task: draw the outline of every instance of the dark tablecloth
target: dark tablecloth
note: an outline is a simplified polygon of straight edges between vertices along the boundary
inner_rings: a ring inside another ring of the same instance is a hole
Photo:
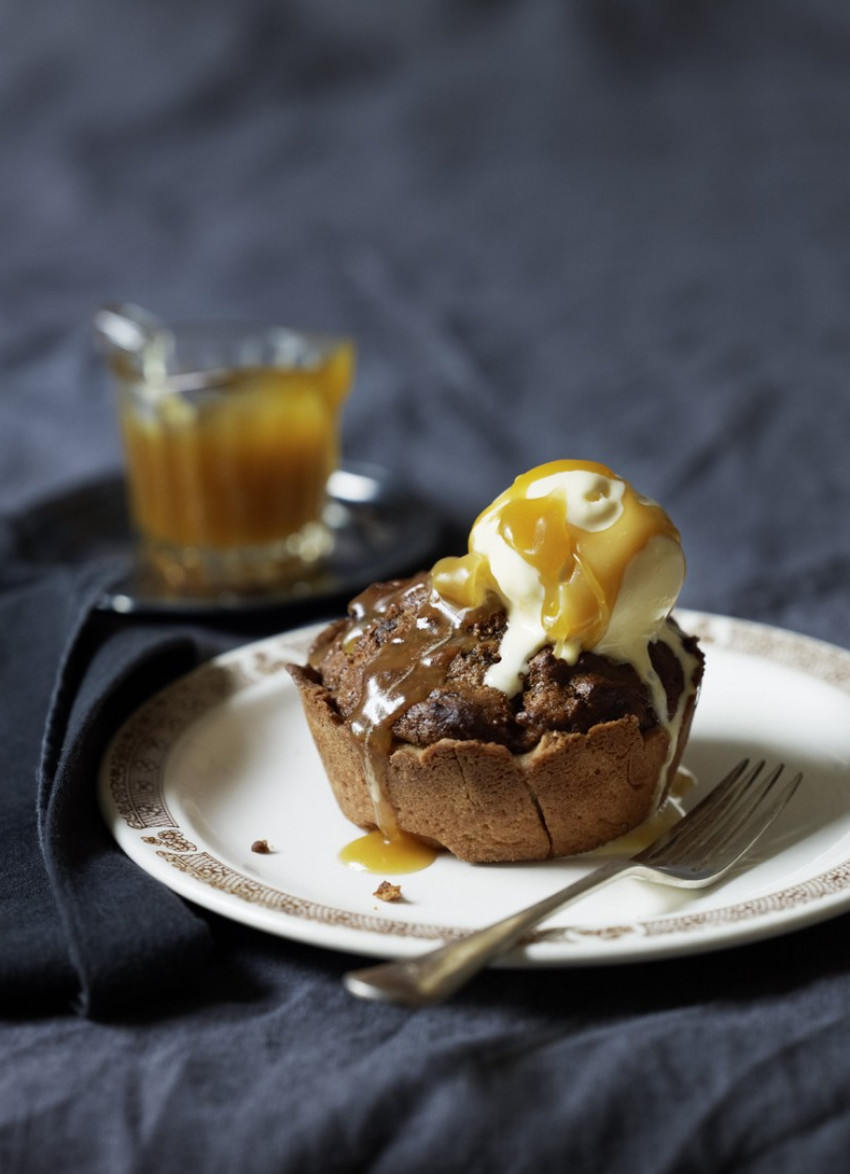
[[[684,605],[772,623],[850,647],[850,395],[850,14],[829,0],[563,0],[357,0],[210,0],[206,3],[9,0],[0,9],[0,511],[20,520],[39,499],[113,471],[120,459],[109,392],[91,348],[88,319],[101,302],[130,299],[165,317],[257,317],[356,335],[360,353],[357,384],[345,416],[345,452],[399,473],[458,531],[521,470],[564,455],[604,460],[666,506],[683,533],[689,566]],[[850,940],[846,915],[776,940],[691,959],[587,970],[492,971],[445,1008],[415,1012],[354,1001],[338,981],[353,957],[266,936],[209,914],[196,913],[203,930],[191,986],[92,1016],[69,963],[58,969],[49,947],[31,986],[0,1008],[0,1169],[4,1171],[537,1171],[845,1171],[850,1145]],[[37,769],[50,698],[77,595],[91,568],[23,564],[10,522],[4,530],[2,666],[6,772]],[[225,625],[141,630],[123,619],[113,667],[147,639],[177,641],[184,666],[250,635]],[[60,722],[48,767],[95,744],[65,745]],[[19,938],[0,940],[0,974],[14,971]],[[251,637],[294,622],[289,614],[254,623]],[[89,690],[105,670],[103,652],[87,665]],[[39,908],[39,886],[19,898]],[[7,823],[2,852],[16,853]],[[159,682],[134,676],[137,692]]]

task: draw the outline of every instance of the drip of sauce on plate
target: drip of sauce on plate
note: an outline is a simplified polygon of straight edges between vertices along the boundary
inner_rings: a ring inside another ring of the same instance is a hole
[[[438,851],[421,839],[398,829],[388,836],[379,829],[375,829],[343,846],[338,858],[351,868],[375,874],[387,874],[396,875],[418,871],[429,866],[438,855]]]

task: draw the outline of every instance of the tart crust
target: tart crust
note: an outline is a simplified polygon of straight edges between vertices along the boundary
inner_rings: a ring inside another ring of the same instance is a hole
[[[592,726],[586,734],[547,731],[531,751],[517,755],[503,745],[475,740],[442,739],[423,748],[396,741],[389,754],[382,786],[400,829],[450,851],[461,860],[478,863],[530,861],[587,852],[631,830],[654,812],[669,790],[687,740],[696,699],[694,692],[688,698],[675,749],[659,789],[669,749],[669,736],[659,725],[642,733],[637,717],[629,716]],[[333,703],[332,696],[311,670],[290,665],[310,729],[340,809],[351,822],[367,830],[375,827],[375,809],[364,771],[362,748]]]

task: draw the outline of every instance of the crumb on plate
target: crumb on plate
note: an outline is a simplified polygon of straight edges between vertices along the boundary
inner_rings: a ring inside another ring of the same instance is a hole
[[[391,902],[401,899],[402,893],[401,886],[390,882],[384,879],[372,895],[383,901]]]

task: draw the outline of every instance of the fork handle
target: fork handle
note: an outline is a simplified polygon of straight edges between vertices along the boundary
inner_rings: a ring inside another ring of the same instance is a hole
[[[359,997],[414,1006],[422,1006],[440,1002],[450,996],[492,960],[508,951],[520,941],[525,934],[548,916],[574,900],[626,874],[636,875],[643,870],[632,861],[611,860],[583,878],[498,922],[416,957],[383,964],[346,973],[343,981],[349,992]]]

